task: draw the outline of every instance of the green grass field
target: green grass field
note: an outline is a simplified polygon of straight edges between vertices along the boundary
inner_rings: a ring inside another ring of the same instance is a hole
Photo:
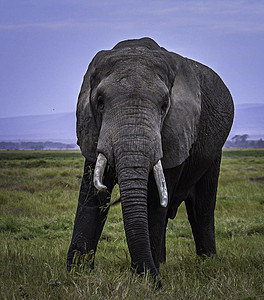
[[[84,160],[79,152],[69,151],[64,152],[34,151],[0,152],[0,232],[1,236],[0,251],[0,299],[164,299],[264,299],[264,150],[225,150],[223,155],[216,211],[216,237],[218,257],[202,260],[195,255],[195,248],[184,205],[181,206],[175,220],[169,222],[167,232],[167,263],[161,266],[160,274],[164,287],[162,291],[155,291],[149,278],[130,274],[130,258],[125,239],[120,205],[111,207],[108,219],[98,246],[94,270],[90,274],[89,270],[76,269],[69,273],[65,270],[65,259],[72,232],[73,224]]]

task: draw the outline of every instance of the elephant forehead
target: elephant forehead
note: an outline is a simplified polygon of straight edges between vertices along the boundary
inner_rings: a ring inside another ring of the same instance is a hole
[[[163,98],[167,95],[169,91],[166,85],[160,78],[160,77],[154,74],[145,74],[145,72],[138,72],[134,71],[121,73],[117,70],[102,80],[98,87],[98,92],[110,98],[115,95],[121,95],[122,97],[131,95],[132,96],[138,95],[140,98],[144,95],[152,98],[153,97]]]
[[[103,76],[108,75],[117,70],[120,74],[130,74],[135,75],[140,72],[143,74],[148,75],[155,73],[161,77],[165,77],[169,75],[170,64],[166,55],[160,50],[150,50],[141,47],[132,49],[127,48],[120,50],[113,50],[107,51],[96,63],[95,61],[97,72]]]

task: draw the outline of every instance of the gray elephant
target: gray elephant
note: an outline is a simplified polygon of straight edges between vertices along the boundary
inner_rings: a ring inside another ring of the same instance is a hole
[[[229,91],[217,74],[205,65],[168,51],[149,38],[119,42],[112,50],[99,52],[92,60],[85,75],[78,100],[77,111],[77,131],[78,143],[85,158],[85,164],[72,238],[67,257],[67,269],[71,268],[75,251],[84,254],[95,251],[107,216],[109,195],[117,181],[119,185],[124,225],[132,266],[139,274],[149,269],[158,287],[162,287],[159,277],[159,265],[166,260],[165,240],[168,218],[174,218],[181,203],[185,203],[198,255],[211,255],[216,253],[214,221],[214,213],[222,148],[233,122],[233,102]]]

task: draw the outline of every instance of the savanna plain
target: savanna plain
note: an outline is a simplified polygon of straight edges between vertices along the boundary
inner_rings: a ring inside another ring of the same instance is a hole
[[[160,291],[156,291],[149,276],[140,277],[130,272],[130,258],[125,239],[120,204],[111,206],[106,224],[98,246],[95,262],[95,269],[91,271],[86,266],[85,258],[80,267],[75,267],[71,272],[67,272],[65,266],[67,250],[70,242],[82,173],[84,160],[78,151],[14,151],[0,152],[0,232],[1,236],[0,251],[0,299],[182,299],[264,299],[264,149],[257,150],[224,150],[220,176],[215,218],[216,224],[216,239],[218,255],[214,258],[202,259],[196,256],[194,243],[184,204],[180,208],[175,219],[169,221],[167,232],[167,262],[160,267],[160,275],[164,288]],[[112,202],[118,195],[117,187],[112,195]]]

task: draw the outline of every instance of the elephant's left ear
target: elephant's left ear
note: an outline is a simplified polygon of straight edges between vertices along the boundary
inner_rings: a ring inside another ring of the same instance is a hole
[[[201,108],[201,96],[200,85],[196,76],[192,68],[189,64],[187,59],[175,55],[175,59],[177,60],[177,69],[173,84],[171,91],[171,105],[163,124],[162,133],[163,155],[162,163],[164,168],[170,168],[175,167],[183,163],[188,158],[190,150],[197,137]]]

